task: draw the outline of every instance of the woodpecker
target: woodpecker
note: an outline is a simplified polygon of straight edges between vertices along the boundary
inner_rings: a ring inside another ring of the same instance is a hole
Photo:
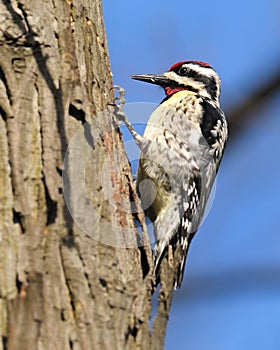
[[[144,74],[132,75],[130,78],[161,86],[165,91],[165,97],[149,118],[143,137],[131,131],[141,150],[136,184],[144,210],[154,226],[155,244],[153,251],[156,277],[158,282],[161,263],[170,253],[179,250],[180,261],[177,268],[174,283],[174,289],[181,287],[187,253],[191,242],[202,220],[209,195],[223,155],[228,133],[226,120],[219,103],[220,89],[220,80],[218,75],[209,64],[198,61],[183,61],[172,65],[167,72],[160,74]]]

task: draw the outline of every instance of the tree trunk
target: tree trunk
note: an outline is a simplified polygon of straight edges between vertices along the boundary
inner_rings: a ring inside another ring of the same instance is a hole
[[[151,250],[142,213],[132,180],[128,161],[124,152],[120,132],[114,125],[112,112],[114,100],[108,54],[100,0],[1,0],[0,5],[0,156],[0,319],[0,349],[24,350],[43,349],[162,349],[172,294],[172,266],[163,265],[162,286],[158,296],[158,312],[153,325],[153,331],[149,329],[153,277]],[[138,233],[134,220],[135,216],[141,225],[142,232]]]

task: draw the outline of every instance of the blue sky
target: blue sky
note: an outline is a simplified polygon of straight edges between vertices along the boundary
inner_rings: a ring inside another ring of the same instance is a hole
[[[182,288],[175,292],[167,333],[165,349],[170,350],[176,348],[198,350],[264,349],[275,350],[280,348],[280,207],[279,203],[280,191],[279,177],[280,167],[280,95],[279,92],[256,110],[250,121],[242,124],[240,133],[227,148],[218,177],[215,200],[210,213],[192,243]],[[210,63],[218,72],[222,80],[222,106],[226,111],[239,103],[273,75],[280,67],[280,2],[272,0],[224,2],[220,0],[192,2],[181,1],[166,1],[116,2],[104,0],[103,4],[111,63],[115,83],[126,89],[128,103],[142,102],[159,103],[163,97],[163,91],[155,86],[133,81],[128,77],[133,73],[158,73],[164,71],[175,62],[188,59],[202,60]]]

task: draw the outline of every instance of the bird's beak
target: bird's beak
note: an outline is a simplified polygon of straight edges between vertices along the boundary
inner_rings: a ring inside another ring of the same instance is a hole
[[[135,74],[131,75],[132,80],[133,79],[142,81],[158,85],[162,87],[166,87],[170,85],[170,79],[169,79],[163,74]]]

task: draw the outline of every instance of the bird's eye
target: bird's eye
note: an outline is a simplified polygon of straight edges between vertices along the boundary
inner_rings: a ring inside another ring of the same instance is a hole
[[[182,76],[187,76],[189,71],[189,69],[185,67],[181,67],[178,71],[178,74]]]

